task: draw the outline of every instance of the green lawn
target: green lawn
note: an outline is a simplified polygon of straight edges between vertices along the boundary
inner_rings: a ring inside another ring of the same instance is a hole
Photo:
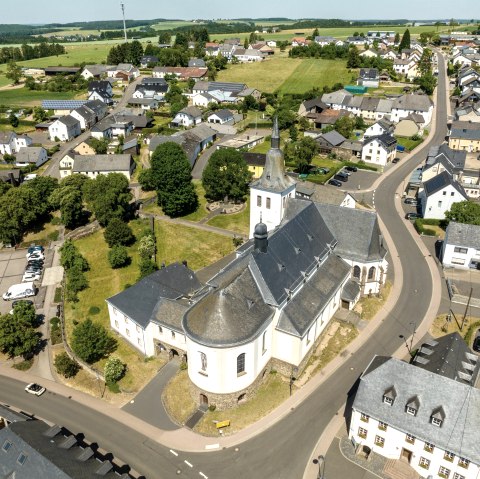
[[[414,149],[420,144],[423,142],[423,139],[413,140],[409,138],[397,137],[397,141],[398,145],[404,146],[408,151],[412,151]]]
[[[64,100],[76,98],[77,92],[58,92],[38,91],[34,91],[23,88],[8,90],[0,90],[0,105],[17,106],[35,106],[40,105],[42,100],[47,99]]]
[[[249,231],[250,214],[249,201],[247,199],[247,206],[244,210],[239,213],[235,214],[221,214],[211,219],[208,223],[208,225],[237,232],[241,234],[248,235]]]
[[[301,62],[290,75],[282,84],[278,90],[282,93],[303,93],[315,87],[320,89],[324,86],[331,86],[335,83],[339,82],[345,84],[352,83],[352,74],[348,72],[345,60],[339,60],[309,59],[303,59]]]

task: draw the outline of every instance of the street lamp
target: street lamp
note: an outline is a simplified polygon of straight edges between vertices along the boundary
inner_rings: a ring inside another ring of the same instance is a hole
[[[411,354],[411,350],[409,344],[408,344],[404,335],[399,335],[399,338],[403,339],[405,343],[405,345],[409,353],[410,354]]]
[[[317,479],[325,479],[324,473],[325,465],[325,458],[323,455],[319,455],[318,458],[313,460],[314,464],[318,464],[319,470],[318,468],[318,472]]]

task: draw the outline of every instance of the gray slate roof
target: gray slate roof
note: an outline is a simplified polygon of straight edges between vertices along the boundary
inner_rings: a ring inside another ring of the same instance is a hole
[[[215,115],[219,117],[219,118],[223,120],[227,120],[234,117],[233,113],[230,110],[226,109],[222,109],[220,110],[214,111],[208,116]]]
[[[179,113],[183,113],[190,116],[194,118],[203,116],[202,115],[202,111],[198,108],[194,106],[188,106],[179,111]]]
[[[101,154],[97,155],[75,155],[73,168],[72,171],[78,173],[84,173],[97,171],[99,172],[120,171],[118,172],[126,171],[130,171],[132,166],[133,161],[130,154],[114,154],[110,155],[106,154]]]
[[[364,262],[377,261],[385,257],[387,252],[382,243],[383,242],[377,216],[374,212],[352,208],[347,208],[326,204],[315,203],[316,208],[320,213],[326,225],[338,241],[337,245],[335,249],[335,253],[346,259],[357,260]]]
[[[396,429],[409,434],[478,464],[480,463],[480,430],[478,426],[478,417],[480,417],[480,390],[443,376],[389,357],[376,356],[362,375],[353,405],[354,409],[385,423]],[[445,418],[441,427],[431,424],[430,416],[441,407],[445,410]],[[405,413],[405,405],[415,396],[419,399],[419,408],[416,416]],[[395,387],[396,397],[392,406],[383,402],[383,396],[391,387]]]
[[[40,158],[41,153],[46,151],[43,147],[33,147],[24,147],[20,148],[20,149],[16,155],[16,163],[36,163]]]
[[[78,125],[79,125],[79,121],[75,118],[70,115],[66,115],[59,118],[58,121],[62,123],[68,127],[72,127]]]
[[[447,228],[445,237],[447,244],[465,247],[476,248],[474,249],[480,250],[480,226],[478,225],[464,224],[451,221]]]
[[[395,99],[393,104],[393,108],[401,109],[405,110],[422,111],[428,111],[433,105],[432,101],[427,95],[413,94],[405,94],[400,97]]]
[[[180,263],[173,263],[144,278],[134,285],[114,296],[107,299],[107,302],[125,314],[143,328],[147,327],[151,319],[161,322],[161,315],[157,314],[159,308],[158,303],[164,299],[176,300],[189,295],[200,289],[201,285],[192,270]]]
[[[429,196],[434,194],[449,185],[453,186],[459,193],[465,197],[466,201],[468,198],[465,191],[461,185],[451,177],[447,171],[443,171],[443,172],[424,183],[423,184],[426,195]]]
[[[342,144],[346,139],[343,135],[334,130],[331,131],[323,134],[318,138],[322,138],[333,146],[338,146]]]

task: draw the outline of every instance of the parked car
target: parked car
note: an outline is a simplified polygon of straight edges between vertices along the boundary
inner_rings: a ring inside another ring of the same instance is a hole
[[[345,169],[346,170],[350,172],[357,172],[358,170],[359,169],[355,166],[346,166]]]
[[[44,265],[43,261],[39,260],[32,260],[27,262],[27,267],[29,266],[33,266],[42,267],[42,269]]]
[[[404,203],[410,205],[416,206],[418,203],[417,199],[412,197],[407,197],[404,199]]]
[[[421,215],[417,213],[413,212],[410,212],[405,215],[405,217],[406,219],[411,220],[419,218],[421,218]]]
[[[22,278],[22,282],[36,281],[40,279],[41,277],[41,272],[31,271],[26,271],[23,276]]]
[[[394,164],[399,162],[400,160],[400,158],[399,157],[395,157],[392,161],[393,164],[394,162]]]
[[[321,167],[317,169],[318,174],[328,174],[330,171],[330,169],[325,167]]]
[[[37,396],[41,396],[46,390],[46,388],[36,383],[29,383],[25,388],[26,392]]]
[[[34,282],[29,282],[27,283],[23,283],[17,284],[10,286],[7,292],[3,294],[3,300],[7,301],[20,299],[37,295],[37,290],[36,286]]]
[[[44,254],[43,253],[39,251],[35,251],[35,252],[28,254],[27,252],[27,260],[42,260],[42,262],[45,258]]]
[[[338,180],[343,182],[347,182],[348,180],[348,175],[342,172],[338,172],[334,177],[335,180]]]
[[[32,245],[28,248],[27,253],[28,254],[30,254],[36,251],[44,252],[44,250],[43,246],[39,245]]]
[[[336,187],[340,187],[342,186],[342,182],[334,178],[330,180],[329,179],[328,184],[329,184]]]

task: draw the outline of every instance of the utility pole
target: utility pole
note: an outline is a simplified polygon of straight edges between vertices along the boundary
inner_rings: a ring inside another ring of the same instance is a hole
[[[123,0],[121,3],[122,14],[123,18],[124,34],[125,42],[129,41],[128,40],[127,35],[126,25],[125,16],[125,6]]]

